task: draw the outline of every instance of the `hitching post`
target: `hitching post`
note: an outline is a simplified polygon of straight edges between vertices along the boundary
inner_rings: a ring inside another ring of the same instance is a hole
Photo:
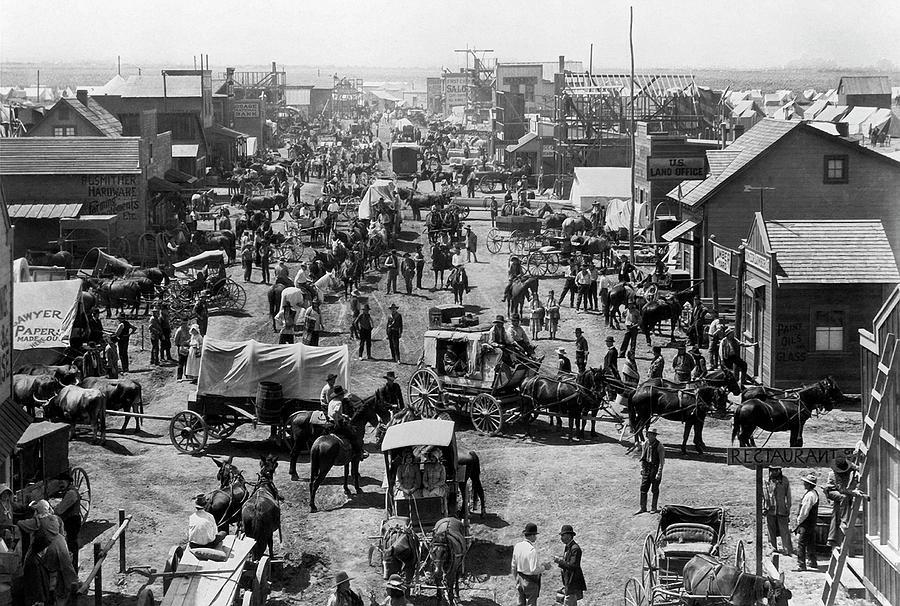
[[[763,468],[760,466],[756,466],[756,509],[755,539],[756,575],[762,575],[763,549],[763,514],[762,510],[763,492]]]
[[[124,531],[120,534],[119,541],[119,570],[121,574],[124,574],[126,570],[126,556],[125,535]],[[125,509],[119,509],[118,512],[119,527],[121,528],[125,523]]]
[[[102,566],[97,572],[94,579],[94,602],[95,606],[102,606]],[[101,561],[103,557],[101,544],[95,542],[93,545],[94,565]]]

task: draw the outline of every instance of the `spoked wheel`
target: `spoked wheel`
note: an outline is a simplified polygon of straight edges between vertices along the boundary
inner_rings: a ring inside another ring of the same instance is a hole
[[[624,593],[624,602],[625,606],[646,606],[646,596],[643,588],[638,579],[631,577],[626,583]]]
[[[236,417],[219,417],[207,422],[207,429],[210,437],[221,440],[225,439],[231,436],[242,423]]]
[[[432,418],[436,416],[438,409],[443,409],[443,397],[440,380],[436,373],[428,368],[420,368],[412,375],[408,387],[408,397],[412,407],[422,418]]]
[[[185,410],[178,413],[171,419],[169,429],[170,440],[175,448],[183,453],[195,455],[201,452],[207,445],[209,434],[208,428],[202,416],[195,412],[189,410]]]
[[[87,521],[91,506],[91,497],[92,493],[89,479],[86,471],[79,467],[74,467],[70,472],[72,477],[73,485],[76,489],[80,497],[80,511],[83,523]]]
[[[179,564],[184,552],[184,546],[176,545],[171,548],[167,557],[164,568],[164,573],[171,573],[163,575],[163,593],[167,592],[170,584],[173,577],[169,574],[177,572]]]
[[[279,247],[279,254],[287,259],[287,261],[292,263],[301,261],[303,257],[304,245],[298,236],[292,236]]]
[[[242,286],[230,279],[229,279],[223,287],[226,291],[230,307],[236,310],[244,310],[246,303],[246,292]]]
[[[745,545],[743,540],[739,540],[735,554],[735,562],[734,566],[741,572],[747,572],[747,567],[745,549]]]
[[[654,536],[649,533],[645,539],[642,554],[642,586],[649,591],[652,587],[656,586],[658,579],[658,571],[657,560]]]
[[[250,606],[265,606],[269,592],[269,577],[270,569],[268,556],[262,556],[257,565],[252,584]]]
[[[459,218],[462,220],[466,219],[469,215],[470,211],[470,207],[463,205],[457,205],[458,213]]]
[[[507,242],[507,246],[509,253],[514,254],[520,254],[523,247],[524,234],[518,230],[514,230],[514,231],[510,233],[509,238]]]
[[[532,276],[539,276],[544,275],[545,268],[544,257],[543,253],[537,253],[533,252],[529,254],[523,267],[528,274]]]
[[[500,232],[496,228],[492,228],[487,235],[486,245],[490,253],[495,254],[500,252],[503,242]]]
[[[474,427],[482,433],[491,436],[496,435],[502,430],[503,424],[503,411],[499,401],[489,394],[479,394],[472,401],[470,405],[470,416]]]
[[[560,267],[560,259],[558,253],[552,253],[548,254],[545,254],[546,264],[546,271],[545,275],[555,275],[558,271]]]
[[[483,193],[488,194],[494,192],[494,180],[490,177],[484,176],[479,181],[479,190]]]

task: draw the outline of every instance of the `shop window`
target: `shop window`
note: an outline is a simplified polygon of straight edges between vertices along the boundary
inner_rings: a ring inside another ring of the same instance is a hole
[[[900,551],[900,452],[891,448],[883,448],[882,452],[886,455],[883,461],[883,465],[886,473],[883,479],[885,490],[884,497],[886,501],[884,511],[887,516],[886,525],[886,536],[882,537],[882,541],[896,551]]]
[[[844,311],[828,310],[814,311],[815,351],[844,351],[844,331],[845,315]]]
[[[848,183],[848,171],[849,157],[845,155],[836,156],[830,155],[825,157],[824,164],[824,181],[826,184],[831,183]]]
[[[741,324],[741,331],[746,334],[753,334],[753,328],[752,324],[753,316],[753,291],[746,288],[743,294]]]

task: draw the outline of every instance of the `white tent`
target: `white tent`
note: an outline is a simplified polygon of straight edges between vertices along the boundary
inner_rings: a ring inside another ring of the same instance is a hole
[[[358,219],[372,219],[371,212],[372,204],[376,202],[381,198],[388,202],[392,202],[394,193],[396,188],[394,181],[386,179],[376,179],[367,189],[361,197],[358,212]]]
[[[32,282],[33,280],[27,260],[23,257],[14,260],[13,265],[13,282]]]
[[[631,169],[616,167],[576,167],[575,174],[569,200],[574,210],[581,212],[589,212],[594,202],[605,203],[614,198],[623,199],[631,199]]]

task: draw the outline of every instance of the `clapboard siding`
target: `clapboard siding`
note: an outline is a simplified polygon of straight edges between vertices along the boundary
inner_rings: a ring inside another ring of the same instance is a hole
[[[875,596],[883,606],[895,606],[900,604],[900,574],[869,541],[865,541],[863,553],[864,562],[863,567],[865,577],[877,590],[880,595]]]

